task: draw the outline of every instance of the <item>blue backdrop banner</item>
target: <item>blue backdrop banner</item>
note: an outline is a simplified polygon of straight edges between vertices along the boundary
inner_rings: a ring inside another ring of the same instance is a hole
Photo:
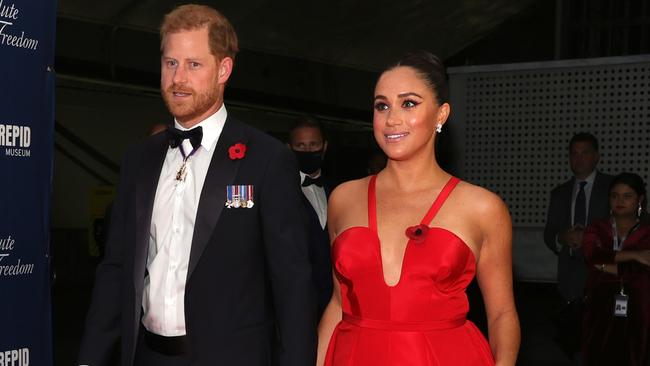
[[[49,243],[51,187],[53,158],[54,84],[55,79],[53,67],[56,15],[56,2],[52,0],[0,0],[0,124],[0,366],[52,365],[52,351],[50,269]]]

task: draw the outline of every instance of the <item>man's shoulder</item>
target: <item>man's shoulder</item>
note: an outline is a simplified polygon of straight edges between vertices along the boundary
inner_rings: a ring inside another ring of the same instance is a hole
[[[608,184],[613,180],[614,176],[609,174],[598,171],[597,171],[595,179],[596,181],[601,182]]]
[[[253,145],[257,148],[254,150],[247,150],[247,152],[256,153],[264,152],[265,154],[271,151],[276,151],[282,149],[286,149],[286,147],[281,141],[265,132],[244,122],[237,118],[233,117],[228,117],[228,123],[231,123],[233,128],[239,129],[246,138],[248,145]]]
[[[571,191],[573,186],[574,180],[573,178],[568,179],[570,180],[565,181],[552,189],[551,191],[551,195],[555,195],[564,193],[567,191]]]
[[[124,154],[124,159],[134,159],[138,160],[146,156],[149,152],[166,148],[167,145],[165,133],[163,132],[158,133],[133,142],[128,145]]]

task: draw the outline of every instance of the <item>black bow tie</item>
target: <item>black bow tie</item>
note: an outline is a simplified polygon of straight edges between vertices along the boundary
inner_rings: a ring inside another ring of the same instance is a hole
[[[323,181],[322,176],[318,176],[317,178],[312,178],[309,176],[305,176],[305,178],[302,184],[302,187],[307,187],[313,184],[314,184],[319,187],[322,187],[323,185]]]
[[[201,144],[203,134],[201,126],[189,130],[184,131],[173,127],[169,127],[166,131],[167,136],[169,145],[171,148],[175,148],[181,145],[182,141],[189,138],[191,144],[194,149],[197,149]]]

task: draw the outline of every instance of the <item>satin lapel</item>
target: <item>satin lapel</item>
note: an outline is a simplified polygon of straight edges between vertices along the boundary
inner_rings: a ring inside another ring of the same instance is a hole
[[[137,297],[141,296],[149,243],[149,237],[152,215],[154,200],[161,171],[168,147],[164,139],[161,137],[151,141],[146,148],[138,172],[136,187],[136,239],[134,251],[134,280]]]
[[[226,200],[226,185],[232,185],[242,160],[230,160],[228,152],[229,147],[240,142],[246,144],[248,138],[244,134],[242,127],[239,123],[228,117],[213,154],[202,190],[197,211],[189,261],[187,279],[189,280],[200,258],[208,243],[218,221]]]

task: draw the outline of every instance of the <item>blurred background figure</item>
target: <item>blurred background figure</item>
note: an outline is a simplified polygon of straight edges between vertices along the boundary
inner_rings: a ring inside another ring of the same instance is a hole
[[[645,185],[641,177],[632,173],[622,173],[614,178],[610,186],[609,203],[612,208],[610,218],[596,221],[587,227],[584,235],[583,250],[589,269],[586,294],[583,340],[583,354],[585,366],[610,365],[621,365],[638,366],[650,364],[650,352],[648,347],[650,340],[650,226],[646,220],[642,220],[646,215],[646,192]]]
[[[578,365],[580,361],[579,353],[581,337],[581,324],[585,282],[587,277],[587,268],[585,264],[581,246],[583,239],[584,227],[595,220],[607,218],[609,212],[608,189],[612,176],[598,172],[596,168],[600,158],[597,138],[589,133],[578,133],[571,138],[569,146],[569,158],[571,170],[574,176],[570,179],[552,190],[544,233],[544,239],[546,246],[558,255],[557,283],[562,302],[557,321],[557,334],[556,339],[567,355]]]
[[[303,203],[307,214],[310,251],[310,260],[312,265],[313,279],[317,290],[318,302],[318,318],[322,314],[332,294],[332,278],[330,254],[330,243],[327,226],[327,200],[332,187],[325,179],[322,169],[322,164],[328,145],[322,124],[316,119],[312,117],[302,116],[296,120],[290,130],[288,147],[295,153],[299,165],[301,184],[303,195]]]

